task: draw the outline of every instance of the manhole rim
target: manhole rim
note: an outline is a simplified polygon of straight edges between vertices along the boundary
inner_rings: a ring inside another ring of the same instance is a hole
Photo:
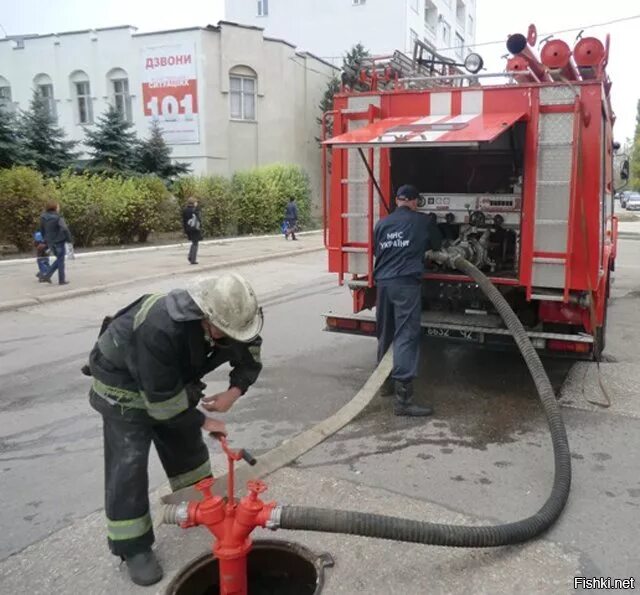
[[[325,581],[325,569],[333,566],[334,562],[333,557],[328,553],[324,553],[318,554],[303,544],[283,539],[256,539],[252,540],[253,548],[271,548],[280,550],[298,555],[314,566],[316,573],[316,588],[313,595],[318,595],[324,587]],[[174,576],[164,592],[165,595],[176,595],[177,589],[182,581],[186,580],[189,575],[198,571],[204,566],[209,563],[214,559],[213,553],[209,550],[197,556],[183,565],[182,569]]]

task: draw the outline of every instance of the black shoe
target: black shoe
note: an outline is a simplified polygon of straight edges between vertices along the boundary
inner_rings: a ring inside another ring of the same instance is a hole
[[[59,285],[65,285],[69,284],[69,281],[63,281],[59,282]],[[50,283],[50,280],[49,281]]]
[[[429,405],[424,406],[413,404],[413,388],[411,383],[396,382],[395,389],[395,396],[394,413],[396,416],[419,417],[425,417],[433,414],[433,408]]]
[[[51,284],[52,283],[51,279],[47,277],[39,276],[39,282],[42,283],[47,283]]]
[[[384,382],[380,390],[380,396],[385,398],[393,396],[395,392],[394,380],[389,376]]]
[[[129,575],[133,583],[142,586],[148,586],[159,582],[163,577],[163,571],[153,551],[150,548],[149,550],[125,557],[125,561]]]

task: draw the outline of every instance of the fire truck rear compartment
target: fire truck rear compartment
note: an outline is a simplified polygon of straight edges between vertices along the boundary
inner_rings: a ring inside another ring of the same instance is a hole
[[[444,239],[445,246],[465,242],[472,244],[476,253],[475,265],[484,272],[493,276],[516,278],[518,273],[518,256],[520,240],[525,123],[516,123],[492,142],[470,143],[463,146],[441,146],[414,148],[393,148],[390,153],[392,186],[397,188],[404,183],[411,183],[417,186],[421,195],[418,208],[422,212],[429,215],[437,225]],[[431,265],[431,272],[438,272],[438,265]]]

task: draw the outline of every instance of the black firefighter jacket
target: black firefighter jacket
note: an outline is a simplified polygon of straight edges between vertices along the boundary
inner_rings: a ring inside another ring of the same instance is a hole
[[[201,377],[228,361],[231,365],[230,386],[237,387],[244,393],[256,380],[262,368],[259,352],[263,340],[259,337],[247,345],[227,338],[213,343],[206,338],[201,323],[204,315],[185,290],[175,290],[167,294],[145,295],[116,314],[99,338],[90,355],[90,370],[94,380],[90,395],[91,405],[104,415],[120,415],[128,419],[150,423],[185,424],[202,423],[204,415],[195,408],[201,396]]]

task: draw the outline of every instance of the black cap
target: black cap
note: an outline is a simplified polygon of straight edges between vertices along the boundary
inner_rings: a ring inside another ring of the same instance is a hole
[[[408,185],[403,185],[399,188],[397,192],[397,196],[396,196],[398,200],[417,200],[419,197],[419,193],[416,187],[412,185],[406,184]]]

